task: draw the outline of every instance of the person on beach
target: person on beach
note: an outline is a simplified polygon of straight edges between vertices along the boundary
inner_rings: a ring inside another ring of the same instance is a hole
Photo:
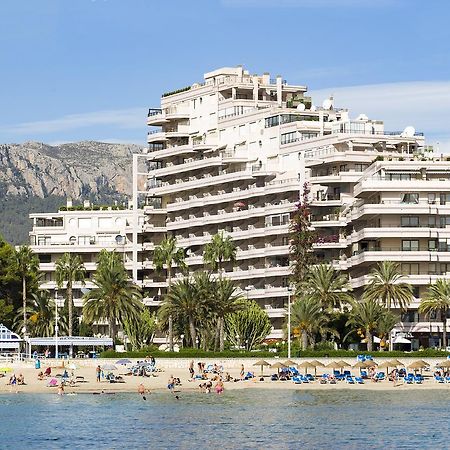
[[[60,396],[64,395],[65,391],[64,393],[64,384],[61,384],[58,388],[58,395],[60,395]]]
[[[245,370],[243,363],[242,365],[241,363],[240,376],[241,381],[244,380]]]
[[[100,365],[98,365],[96,369],[96,381],[99,382],[100,382],[101,378],[101,375],[102,371]]]
[[[222,381],[220,380],[216,383],[215,388],[215,390],[217,394],[222,394],[224,390],[224,386]]]
[[[175,393],[174,392],[175,381],[173,375],[172,374],[169,378],[167,387],[171,393]]]
[[[194,360],[191,360],[189,364],[189,370],[191,380],[193,377],[194,379]]]

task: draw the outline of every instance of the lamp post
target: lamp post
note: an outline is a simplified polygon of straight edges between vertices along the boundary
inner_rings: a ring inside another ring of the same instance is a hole
[[[58,299],[58,290],[59,289],[55,288],[55,358],[58,359],[58,303],[57,305]]]
[[[290,285],[287,289],[288,295],[288,359],[292,358],[291,357],[291,293],[293,289]]]
[[[180,335],[181,343],[181,348],[183,348],[183,344],[184,338],[185,337],[184,334],[182,334]]]

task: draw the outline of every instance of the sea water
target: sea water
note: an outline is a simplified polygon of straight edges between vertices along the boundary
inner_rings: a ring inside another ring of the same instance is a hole
[[[227,391],[223,394],[181,393],[179,400],[169,393],[154,393],[146,396],[146,401],[137,394],[98,395],[84,394],[73,396],[18,394],[0,395],[0,449],[103,448],[114,449],[155,448],[212,449],[330,449],[393,448],[398,449],[421,448],[450,449],[450,390],[443,386],[437,390],[404,390],[400,392],[348,390],[324,391],[239,390]]]

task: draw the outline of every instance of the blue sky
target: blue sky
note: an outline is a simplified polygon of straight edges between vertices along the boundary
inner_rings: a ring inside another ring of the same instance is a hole
[[[386,129],[395,130],[411,125],[427,133],[429,144],[439,142],[440,151],[450,151],[450,1],[442,0],[238,0],[0,0],[2,31],[0,37],[0,142],[42,141],[51,143],[92,139],[119,142],[146,143],[146,108],[159,106],[160,94],[201,80],[204,72],[220,67],[242,64],[253,73],[268,71],[273,75],[280,74],[293,84],[307,84],[319,105],[324,97],[334,93],[336,106],[350,108],[354,116],[362,113],[386,121]]]

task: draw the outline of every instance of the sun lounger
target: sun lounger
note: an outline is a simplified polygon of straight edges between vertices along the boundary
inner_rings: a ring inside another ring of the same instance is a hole
[[[366,379],[368,379],[368,375],[367,371],[365,371],[361,370],[361,378]]]
[[[301,384],[302,382],[301,378],[298,376],[294,376],[293,378],[292,376],[292,381],[296,384]]]
[[[416,375],[414,378],[415,385],[416,384],[422,384],[424,380],[422,375]]]
[[[55,378],[51,378],[53,379],[50,379],[47,385],[47,387],[57,387],[59,383],[57,379]]]
[[[306,374],[307,379],[311,382],[314,382],[315,380],[314,376],[311,374]]]
[[[355,384],[355,382],[352,376],[346,376],[345,381],[347,382],[345,383],[351,384]]]
[[[385,373],[383,372],[378,372],[375,377],[378,381],[386,380],[385,379]]]
[[[443,377],[441,376],[435,376],[435,381],[439,383],[444,383],[445,381]]]
[[[356,383],[360,384],[364,384],[364,380],[360,377],[356,377],[354,378],[356,382]]]
[[[407,374],[404,378],[404,383],[409,384],[413,384],[414,380],[414,375],[412,374]]]
[[[445,379],[446,383],[450,383],[450,376],[446,376]]]

